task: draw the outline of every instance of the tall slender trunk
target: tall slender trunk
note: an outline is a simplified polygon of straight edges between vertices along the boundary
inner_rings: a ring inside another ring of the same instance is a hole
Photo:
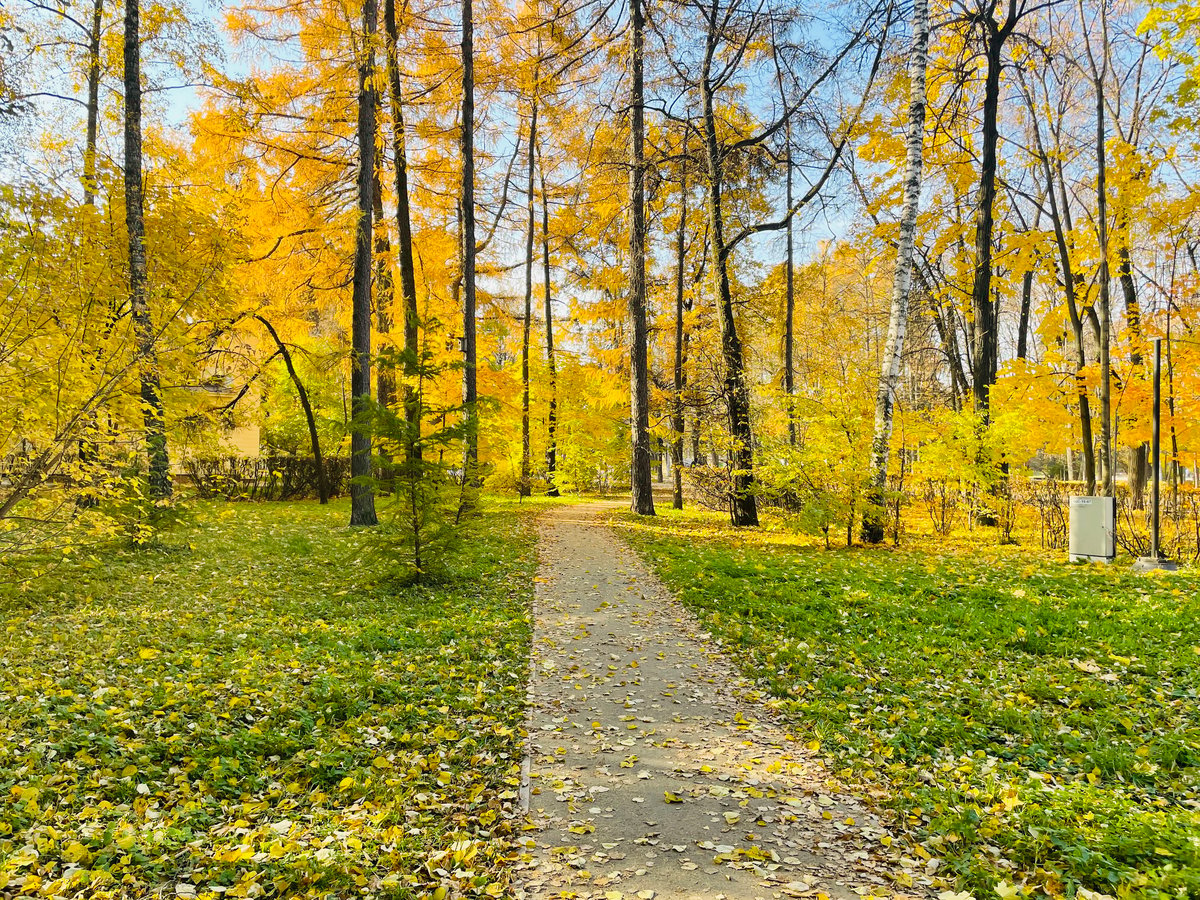
[[[687,212],[687,191],[686,148],[681,166],[680,203],[679,222],[676,235],[675,314],[674,381],[673,414],[672,421],[673,439],[672,446],[673,490],[672,504],[674,509],[683,509],[683,488],[682,479],[684,444],[684,400],[686,351],[685,344],[684,311],[684,278]]]
[[[381,344],[390,334],[393,321],[391,306],[394,296],[395,284],[389,261],[391,243],[383,213],[381,176],[378,165],[373,174],[372,197],[375,277],[373,295],[375,311],[375,328],[381,338]],[[395,374],[392,365],[380,362],[376,374],[376,399],[380,406],[387,408],[393,405],[395,398]]]
[[[517,490],[522,498],[531,494],[530,390],[530,357],[533,281],[535,222],[535,176],[538,106],[536,87],[531,99],[531,110],[528,157],[527,202],[527,219],[522,357],[522,453],[520,482]],[[536,85],[537,75],[535,69],[534,81]]]
[[[630,104],[631,126],[630,151],[630,277],[628,308],[631,326],[631,509],[638,514],[655,515],[651,476],[651,454],[649,424],[649,392],[648,335],[646,307],[645,234],[644,92],[643,83],[644,23],[641,0],[630,0],[631,51],[631,85]]]
[[[83,174],[84,204],[88,206],[94,206],[97,184],[97,171],[96,162],[98,135],[99,90],[101,70],[101,61],[100,57],[104,0],[94,0],[92,21],[88,37],[88,49],[86,129]]]
[[[794,321],[795,317],[794,250],[794,217],[789,216],[786,227],[785,319],[783,352],[784,358],[783,385],[785,397],[789,445],[795,447],[797,443],[797,426],[795,415]],[[793,203],[793,162],[791,144],[791,123],[789,118],[786,128],[787,154],[786,163],[786,209],[791,210]]]
[[[403,398],[407,428],[406,459],[411,462],[420,458],[420,402],[415,386],[419,364],[419,318],[417,306],[415,264],[413,255],[403,94],[400,81],[398,55],[398,27],[394,0],[384,0],[384,14],[386,38],[387,74],[393,130],[392,137],[394,164],[394,177],[397,207],[396,214],[398,233],[397,258],[400,280],[404,338],[404,372],[406,377],[403,389]]]
[[[996,188],[999,100],[1003,45],[1007,34],[988,19],[982,26],[987,29],[985,43],[986,70],[981,138],[980,179],[976,203],[975,266],[972,292],[975,338],[972,359],[972,386],[975,408],[983,427],[987,426],[990,415],[990,391],[996,375],[998,344],[992,292],[994,212]]]
[[[475,220],[474,109],[473,8],[473,0],[462,0],[461,12],[462,18],[461,52],[462,68],[461,127],[460,135],[461,187],[459,210],[461,225],[463,348],[464,353],[463,394],[466,432],[463,479],[464,485],[476,482],[479,462],[477,391],[476,292],[476,225]]]
[[[1179,487],[1180,459],[1178,435],[1176,425],[1176,402],[1173,357],[1171,335],[1171,304],[1168,308],[1166,336],[1166,366],[1168,387],[1167,396],[1167,405],[1170,422],[1169,426],[1171,450],[1170,478],[1172,494],[1172,507],[1178,510],[1179,496]]]
[[[351,423],[351,511],[349,525],[354,526],[373,526],[377,524],[373,487],[366,481],[372,474],[372,432],[370,419],[371,375],[372,251],[375,172],[374,165],[376,129],[376,98],[373,85],[374,65],[373,37],[377,18],[376,0],[364,0],[362,12],[362,45],[358,67],[358,92],[357,137],[359,160],[357,185],[358,207],[352,286]]]
[[[165,420],[156,345],[157,340],[147,296],[147,269],[142,171],[142,149],[140,63],[140,0],[127,0],[125,10],[124,65],[125,116],[124,129],[124,187],[129,258],[130,309],[136,341],[145,444],[148,466],[148,493],[151,499],[163,499],[171,496],[172,488]]]
[[[1032,270],[1024,273],[1022,280],[1021,302],[1018,329],[1018,336],[1017,359],[1024,360],[1028,358],[1028,341],[1034,274]]]
[[[542,243],[545,334],[549,399],[547,419],[547,444],[546,457],[548,490],[547,495],[553,497],[560,496],[557,481],[557,377],[554,338],[549,232],[548,194],[546,186],[544,162],[539,153],[542,202]]]
[[[98,137],[99,91],[101,69],[100,48],[103,16],[103,0],[94,0],[92,21],[88,35],[86,128],[82,178],[84,206],[94,207],[98,184],[96,158]],[[96,440],[100,417],[94,412],[89,415],[78,444],[78,459],[85,476],[85,483],[92,480],[91,472],[98,459],[99,449]],[[98,345],[83,348],[91,370],[95,371],[97,362],[104,354]],[[85,491],[75,501],[81,507],[94,506],[97,501],[92,493]],[[111,303],[105,333],[110,334],[116,320],[115,305]]]
[[[1103,4],[1099,4],[1099,13],[1102,23],[1102,43],[1101,62],[1098,66],[1087,38],[1087,51],[1093,77],[1096,117],[1095,128],[1097,180],[1097,232],[1100,256],[1098,279],[1098,321],[1097,333],[1100,370],[1100,459],[1101,493],[1106,496],[1114,495],[1111,399],[1111,312],[1107,189],[1105,80],[1108,66],[1107,25]],[[1082,2],[1079,8],[1082,16]]]
[[[1132,263],[1127,241],[1122,238],[1117,249],[1118,263],[1118,278],[1122,289],[1126,321],[1131,336],[1130,365],[1135,372],[1143,366],[1141,312],[1132,272]],[[1137,510],[1145,507],[1145,493],[1149,456],[1149,447],[1143,440],[1129,450],[1129,486],[1132,503]]]
[[[862,537],[867,543],[880,543],[885,537],[885,494],[894,409],[894,400],[902,362],[912,284],[913,256],[922,177],[929,30],[927,0],[914,0],[912,49],[909,57],[910,89],[904,205],[900,224],[890,317],[876,400],[870,488],[863,516]]]
[[[255,314],[254,318],[264,325],[276,345],[295,388],[305,416],[310,438],[310,445],[313,453],[319,500],[321,504],[327,504],[330,497],[330,490],[320,444],[315,417],[307,391],[295,368],[292,355],[274,327],[264,316]]]
[[[757,501],[753,493],[754,475],[754,452],[750,410],[750,397],[745,375],[743,347],[737,329],[728,270],[728,250],[725,245],[722,200],[722,164],[717,138],[713,86],[706,72],[702,79],[703,123],[708,180],[708,208],[710,224],[710,240],[718,292],[718,314],[721,331],[721,346],[724,370],[723,391],[728,408],[733,446],[729,457],[732,470],[730,505],[731,524],[735,526],[758,526]]]
[[[1082,318],[1077,295],[1078,282],[1073,267],[1067,235],[1072,230],[1069,202],[1060,168],[1052,166],[1050,157],[1042,140],[1037,109],[1027,83],[1018,71],[1022,89],[1031,117],[1036,156],[1042,167],[1057,252],[1057,268],[1063,289],[1076,353],[1076,366],[1074,378],[1084,460],[1084,478],[1088,494],[1094,494],[1096,483],[1095,457],[1089,394],[1084,371],[1087,361]],[[1073,463],[1069,455],[1068,466]]]

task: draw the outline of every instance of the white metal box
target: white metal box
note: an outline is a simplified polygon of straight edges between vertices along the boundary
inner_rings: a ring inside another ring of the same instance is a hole
[[[1069,500],[1069,530],[1068,549],[1070,561],[1111,561],[1115,556],[1115,498],[1099,496],[1072,496]]]

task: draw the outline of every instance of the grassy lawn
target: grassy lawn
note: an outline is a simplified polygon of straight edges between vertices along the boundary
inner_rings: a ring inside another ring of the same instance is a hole
[[[816,741],[833,769],[880,794],[913,841],[907,852],[919,866],[926,862],[980,900],[1011,896],[1014,885],[1030,896],[1087,896],[1087,891],[1136,897],[1200,896],[1200,574],[1143,577],[1118,568],[1074,567],[1033,548],[1000,548],[964,553],[911,550],[818,550],[766,533],[734,533],[704,514],[673,514],[652,522],[623,516],[617,524],[661,577],[767,689],[784,720],[805,741]]]
[[[200,505],[196,523],[166,535],[174,549],[122,550],[68,563],[22,590],[0,586],[0,896],[107,897],[411,897],[448,889],[455,895],[502,896],[506,891],[502,853],[519,779],[534,537],[526,517],[493,507],[438,581],[413,588],[396,584],[368,534],[348,530],[346,504]]]

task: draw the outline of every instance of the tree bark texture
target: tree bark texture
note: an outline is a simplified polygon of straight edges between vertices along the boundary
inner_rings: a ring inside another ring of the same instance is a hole
[[[557,480],[557,375],[555,354],[550,254],[548,197],[543,160],[540,171],[542,202],[542,245],[545,340],[549,397],[547,417],[547,440],[546,459],[548,488],[547,495],[553,497],[560,496]]]
[[[535,209],[535,175],[537,136],[538,102],[535,92],[531,98],[527,180],[527,220],[525,268],[525,284],[521,368],[522,380],[522,451],[520,479],[517,490],[521,497],[529,496],[531,491],[530,378],[530,356],[532,313],[534,251],[536,214]]]
[[[630,0],[631,27],[630,162],[630,277],[628,307],[631,329],[631,364],[630,368],[631,394],[631,509],[638,514],[651,515],[655,514],[651,477],[651,451],[649,425],[649,386],[648,333],[646,307],[645,234],[644,90],[643,81],[644,23],[641,0]]]
[[[909,58],[910,94],[903,209],[900,223],[889,324],[876,400],[872,449],[870,493],[863,517],[862,537],[866,543],[879,543],[885,538],[885,495],[896,391],[902,362],[912,285],[913,257],[923,169],[923,143],[926,108],[926,79],[929,33],[927,0],[914,0],[912,49]]]
[[[156,348],[157,338],[149,308],[142,169],[141,87],[140,80],[140,0],[127,0],[125,9],[124,64],[125,119],[124,126],[124,192],[129,258],[130,309],[139,361],[140,396],[143,410],[144,440],[148,466],[148,497],[157,500],[171,497],[172,489],[164,408]]]
[[[460,135],[461,185],[459,207],[461,223],[462,291],[462,313],[464,365],[463,374],[463,396],[466,430],[464,454],[464,485],[476,482],[479,462],[477,388],[476,289],[476,228],[475,203],[474,122],[473,0],[462,0],[461,58],[462,62],[462,89]]]
[[[407,164],[407,152],[403,94],[400,81],[398,54],[398,27],[394,0],[384,0],[384,15],[386,36],[387,74],[393,131],[392,137],[397,229],[397,262],[400,278],[404,339],[404,371],[406,378],[402,393],[407,429],[406,456],[409,462],[420,458],[420,404],[415,385],[419,363],[419,320],[416,291]]]
[[[364,0],[362,14],[362,45],[358,67],[357,141],[359,153],[357,186],[358,214],[352,280],[351,421],[351,511],[349,525],[354,526],[373,526],[377,524],[374,490],[365,480],[372,475],[372,440],[370,419],[371,369],[373,217],[375,180],[376,97],[372,82],[374,67],[373,37],[376,27],[377,11],[376,0]]]
[[[686,154],[681,169],[679,222],[676,235],[674,367],[672,431],[673,435],[672,450],[673,488],[672,505],[674,509],[683,509],[683,487],[682,480],[684,445],[684,400],[686,355],[684,317],[684,276],[686,241],[687,203],[687,189]]]

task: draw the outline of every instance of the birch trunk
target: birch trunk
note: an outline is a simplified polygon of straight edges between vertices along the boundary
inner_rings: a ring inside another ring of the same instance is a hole
[[[902,361],[912,284],[913,256],[922,177],[926,79],[929,33],[927,0],[915,0],[913,15],[913,41],[910,56],[910,93],[904,201],[898,242],[889,325],[876,401],[870,492],[864,513],[862,535],[865,543],[880,543],[884,537],[885,493],[894,410],[894,400]]]

